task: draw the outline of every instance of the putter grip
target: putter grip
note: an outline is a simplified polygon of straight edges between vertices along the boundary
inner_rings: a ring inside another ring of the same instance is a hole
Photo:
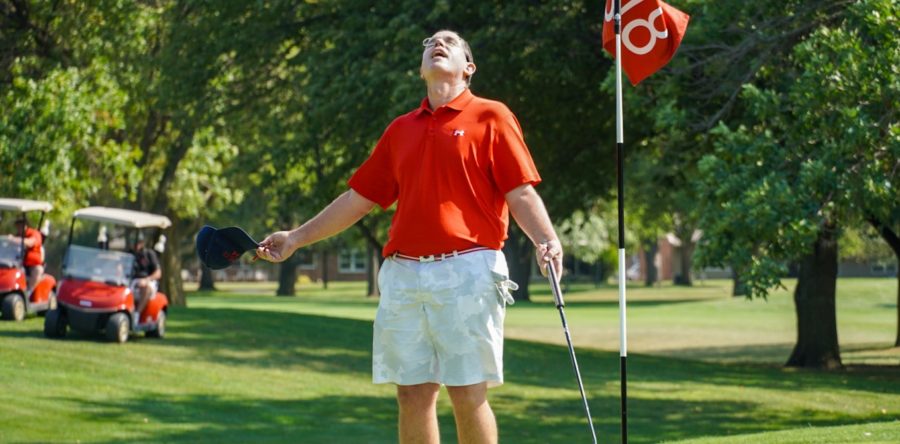
[[[551,261],[547,264],[548,272],[548,277],[551,287],[556,303],[557,308],[565,306],[563,297],[558,281],[556,277],[556,272]]]

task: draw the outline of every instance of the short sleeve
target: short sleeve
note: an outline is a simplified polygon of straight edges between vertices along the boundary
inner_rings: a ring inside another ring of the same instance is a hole
[[[392,166],[390,141],[391,127],[390,125],[378,142],[369,157],[357,170],[348,181],[348,186],[364,197],[376,203],[384,209],[390,207],[398,197],[399,187]]]
[[[494,180],[501,192],[505,194],[519,186],[525,184],[537,185],[541,180],[535,165],[525,143],[522,131],[518,121],[509,110],[504,108],[495,121],[495,136],[491,154],[492,162],[492,172]]]
[[[26,238],[34,240],[34,245],[31,249],[37,250],[42,247],[43,236],[39,231],[35,229],[29,228],[26,232]]]

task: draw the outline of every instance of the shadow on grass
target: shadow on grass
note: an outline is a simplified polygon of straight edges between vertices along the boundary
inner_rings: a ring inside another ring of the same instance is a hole
[[[87,422],[120,424],[119,432],[128,435],[127,439],[117,438],[98,442],[117,443],[121,442],[142,443],[176,442],[189,443],[248,443],[271,442],[300,443],[331,443],[356,442],[389,443],[396,442],[396,405],[394,399],[368,396],[331,396],[309,399],[274,400],[270,399],[234,399],[215,396],[189,396],[176,399],[159,399],[155,397],[142,397],[123,401],[93,402],[71,399],[63,400],[81,404],[81,414]]]
[[[17,338],[35,338],[47,340],[61,341],[70,340],[96,342],[100,343],[105,342],[109,342],[105,337],[102,332],[86,332],[69,329],[64,339],[52,339],[46,338],[43,332],[43,323],[42,319],[39,327],[26,330],[22,330],[0,331],[0,337]],[[136,339],[143,339],[143,337],[136,337]]]
[[[182,331],[190,334],[180,336],[173,334],[160,344],[193,348],[196,357],[219,363],[266,368],[295,366],[314,370],[358,373],[369,377],[371,369],[372,322],[293,313],[213,308],[196,308],[179,311],[170,317],[170,332]],[[790,369],[774,366],[747,364],[727,365],[644,355],[630,355],[629,377],[639,382],[689,382],[757,387],[773,390],[823,389],[854,390],[900,394],[900,375],[882,372],[854,371],[854,378],[848,379],[845,371],[823,371]],[[562,388],[576,387],[566,347],[555,345],[508,339],[505,348],[506,377],[509,382],[543,387]],[[586,381],[602,384],[618,382],[618,357],[614,353],[578,348],[577,353]],[[729,354],[753,353],[754,345],[728,351]]]
[[[95,424],[108,423],[117,424],[118,434],[127,436],[127,442],[213,442],[358,443],[396,443],[396,406],[393,398],[369,396],[326,396],[309,399],[235,399],[205,395],[163,399],[150,396],[120,401],[87,401],[69,398],[60,400],[80,404],[79,414],[86,422]],[[849,419],[829,417],[814,411],[792,412],[793,416],[762,409],[753,403],[718,401],[689,401],[679,402],[637,399],[629,418],[629,437],[633,443],[647,443],[709,435],[721,436],[808,426],[844,425]],[[576,395],[570,398],[550,399],[500,393],[492,396],[492,405],[497,416],[501,442],[532,444],[589,442],[589,432],[580,401]],[[618,399],[598,396],[591,399],[596,429],[601,442],[619,442]],[[439,414],[443,442],[456,442],[452,413],[444,405]],[[124,436],[99,442],[123,442]]]
[[[900,374],[854,369],[852,376],[842,372],[791,371],[775,367],[715,364],[633,354],[629,359],[629,408],[630,440],[637,443],[774,430],[799,427],[836,425],[883,418],[826,410],[780,409],[765,405],[765,400],[743,399],[689,399],[691,394],[711,398],[717,386],[730,393],[744,387],[763,388],[785,398],[814,389],[832,393],[865,391],[900,395]],[[367,443],[396,442],[396,405],[393,398],[366,395],[303,397],[302,393],[291,399],[265,399],[203,395],[187,395],[161,399],[153,395],[104,401],[64,398],[81,406],[78,411],[87,421],[121,424],[123,436],[107,442],[241,442]],[[370,379],[372,322],[302,314],[222,308],[174,309],[170,320],[170,336],[157,345],[190,349],[190,359],[251,368],[303,368]],[[501,443],[555,443],[588,442],[589,433],[566,347],[518,340],[507,340],[505,354],[507,385],[490,392],[501,432]],[[614,353],[578,349],[578,357],[598,431],[602,442],[619,440],[618,356]],[[442,392],[441,424],[445,442],[454,442],[453,418]],[[658,390],[686,391],[687,397],[655,397]],[[701,384],[715,386],[702,392],[688,386]]]

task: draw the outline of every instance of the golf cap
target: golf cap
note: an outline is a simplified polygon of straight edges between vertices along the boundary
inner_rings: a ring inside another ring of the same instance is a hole
[[[227,268],[238,260],[242,254],[250,250],[255,250],[259,244],[251,238],[244,230],[238,227],[228,227],[220,229],[205,225],[198,233],[196,239],[196,247],[198,256],[201,262],[208,267],[215,270]]]

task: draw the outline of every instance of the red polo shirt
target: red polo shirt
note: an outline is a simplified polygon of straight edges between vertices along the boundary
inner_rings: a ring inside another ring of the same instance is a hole
[[[467,89],[447,105],[431,111],[426,97],[419,108],[396,119],[389,125],[370,156],[347,182],[352,189],[386,209],[394,203],[398,202],[383,255],[388,256],[396,252],[416,256],[445,253],[479,246],[500,249],[507,237],[509,214],[504,194],[523,184],[537,184],[541,180],[525,144],[520,126],[512,112],[502,103],[476,97]]]
[[[25,239],[32,239],[35,241],[34,245],[26,250],[24,261],[24,266],[29,267],[43,265],[44,261],[42,246],[43,237],[39,231],[30,227],[25,227]]]

